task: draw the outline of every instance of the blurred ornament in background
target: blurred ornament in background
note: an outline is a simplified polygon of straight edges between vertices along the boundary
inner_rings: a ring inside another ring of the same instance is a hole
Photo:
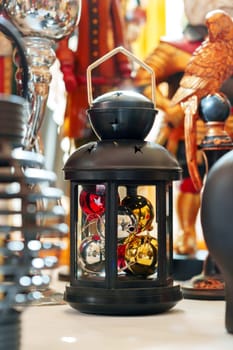
[[[20,349],[20,316],[22,307],[28,305],[57,304],[64,303],[60,295],[49,288],[51,277],[49,271],[58,265],[58,257],[62,247],[61,237],[67,234],[68,228],[64,221],[65,212],[61,204],[63,192],[55,187],[56,177],[54,172],[46,170],[44,166],[44,156],[34,151],[25,149],[25,138],[27,134],[27,128],[29,103],[26,99],[28,92],[28,65],[22,40],[16,28],[5,18],[0,17],[0,28],[15,44],[17,52],[23,72],[22,77],[22,97],[11,95],[0,95],[0,148],[1,152],[0,163],[0,317],[0,349]]]
[[[4,11],[5,11],[9,19],[24,36],[46,38],[53,40],[58,40],[72,33],[80,18],[81,12],[81,0],[76,0],[69,1],[61,0],[59,2],[56,0],[43,0],[39,2],[22,0],[24,1],[19,1],[3,0]]]
[[[63,135],[75,140],[75,144],[80,145],[88,141],[97,139],[90,127],[86,112],[89,106],[88,104],[86,72],[87,67],[97,59],[119,45],[128,46],[123,15],[123,4],[117,0],[107,0],[103,1],[89,0],[82,2],[82,13],[77,30],[77,38],[78,44],[74,49],[70,47],[70,38],[66,38],[58,42],[56,53],[61,65],[61,70],[64,75],[64,80],[67,92],[67,105],[63,129]],[[129,83],[131,75],[131,66],[127,58],[122,55],[118,55],[96,70],[93,77],[94,93],[96,97],[110,89],[118,87]]]
[[[231,105],[227,97],[221,91],[214,94],[209,94],[201,99],[197,105],[197,100],[194,96],[184,104],[185,116],[186,120],[185,124],[186,132],[186,150],[189,172],[194,184],[198,188],[205,188],[205,181],[203,184],[198,170],[196,157],[195,157],[197,145],[196,140],[195,127],[197,111],[199,116],[204,122],[206,127],[206,131],[198,147],[203,153],[206,163],[206,175],[208,178],[208,171],[211,170],[216,162],[233,148],[233,141],[225,129],[225,124],[230,114],[231,109]],[[190,281],[185,282],[182,288],[184,297],[188,298],[207,299],[225,299],[225,287],[222,274],[212,256],[208,254],[204,262],[202,272],[197,275],[192,277]],[[202,216],[202,224],[204,228],[206,225],[204,216]],[[207,214],[209,215],[208,209]]]
[[[207,0],[204,2],[201,0],[195,0],[195,2],[192,0],[184,0],[184,6],[185,14],[190,24],[195,25],[205,24],[205,15],[209,12],[213,10],[218,9],[225,11],[232,17],[233,17],[233,12],[232,1],[230,0]]]
[[[56,59],[55,48],[55,42],[71,34],[79,22],[81,13],[81,0],[66,1],[64,0],[52,0],[36,2],[32,1],[20,1],[2,0],[2,14],[10,20],[23,36],[24,44],[29,67],[29,83],[28,85],[29,93],[26,97],[30,102],[27,129],[27,134],[25,138],[25,146],[29,149],[38,149],[39,145],[38,135],[45,116],[45,110],[48,98],[50,84],[52,77],[50,70]],[[17,55],[15,55],[15,63],[18,67],[16,74],[18,94],[21,92],[21,81],[22,69],[17,61]]]
[[[180,81],[180,85],[172,98],[172,102],[174,105],[186,101],[194,95],[198,98],[198,101],[209,94],[213,94],[219,91],[222,85],[233,73],[233,23],[232,19],[228,13],[221,10],[214,10],[206,14],[206,24],[208,31],[208,36],[194,52],[185,69],[183,77]]]
[[[27,105],[27,121],[24,126],[26,130],[22,145],[23,149],[37,153],[43,153],[41,140],[39,133],[45,117],[49,92],[50,84],[52,76],[50,70],[56,59],[55,48],[56,42],[62,38],[71,34],[76,27],[79,21],[81,13],[81,0],[62,1],[52,0],[36,2],[32,1],[19,1],[3,0],[1,3],[1,14],[10,20],[14,27],[22,34],[27,65],[23,65],[16,50],[14,54],[14,62],[18,69],[15,74],[18,95],[22,95],[29,102]],[[60,208],[63,195],[54,187],[54,194],[52,189],[49,189],[44,196],[38,197],[37,202],[37,210],[42,213],[48,212],[52,216],[41,214],[40,218],[37,217],[36,223],[46,227],[56,223],[56,218],[60,217],[61,222],[57,225],[58,230],[65,231],[65,224],[62,222],[65,215],[58,209],[59,214],[52,208]],[[48,228],[47,235],[43,234],[43,246],[46,246],[47,252],[57,251],[62,243],[55,243],[55,230],[53,233]],[[45,191],[44,186],[53,184],[55,186],[57,176],[53,173],[52,179],[47,171],[42,180],[29,186],[35,191]],[[46,259],[49,265],[55,265],[55,259]],[[25,86],[25,75],[28,77],[27,86]],[[45,168],[44,160],[40,167]],[[53,241],[51,247],[48,241]],[[26,91],[26,95],[21,93]]]
[[[56,179],[55,173],[43,169],[43,156],[34,152],[26,151],[19,147],[15,147],[21,137],[21,131],[17,134],[15,129],[13,135],[0,135],[0,142],[1,155],[0,164],[0,238],[1,242],[0,253],[0,288],[1,292],[0,305],[1,320],[5,320],[9,312],[18,315],[15,311],[15,306],[24,306],[29,304],[60,303],[62,299],[58,294],[53,298],[52,293],[48,295],[50,280],[49,274],[45,271],[57,266],[59,253],[62,248],[60,238],[67,233],[67,227],[64,223],[64,210],[59,202],[63,192],[51,186]],[[18,96],[0,97],[0,108],[1,112],[0,125],[13,114],[16,121],[17,116],[24,112],[25,100]],[[8,341],[13,340],[12,336],[4,330],[4,334],[0,333],[1,342],[6,348],[15,349],[7,346],[3,338],[7,333]],[[17,332],[14,337],[20,336]],[[10,322],[5,322],[10,326]]]
[[[207,151],[212,149],[219,150],[228,150],[232,148],[232,140],[225,127],[227,120],[230,115],[231,111],[231,104],[229,100],[225,94],[219,92],[215,94],[210,94],[200,100],[198,111],[200,117],[204,122],[206,127],[206,131],[204,136],[199,147]]]

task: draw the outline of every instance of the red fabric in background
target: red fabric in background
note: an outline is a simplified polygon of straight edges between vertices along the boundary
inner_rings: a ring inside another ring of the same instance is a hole
[[[181,193],[182,192],[187,193],[191,193],[196,194],[194,193],[199,193],[195,188],[193,184],[192,179],[188,177],[189,178],[184,178],[181,183],[180,186]]]

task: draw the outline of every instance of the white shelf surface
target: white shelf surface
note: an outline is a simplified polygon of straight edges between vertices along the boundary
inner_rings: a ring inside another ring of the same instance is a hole
[[[155,350],[153,349],[166,350],[186,349],[193,350],[233,350],[233,335],[227,333],[225,329],[225,301],[186,300],[181,301],[172,309],[166,313],[146,316],[131,316],[127,317],[117,316],[108,316],[83,314],[67,305],[31,306],[25,309],[22,314],[22,350],[78,350]],[[65,290],[65,283],[59,281],[58,286],[60,291]]]

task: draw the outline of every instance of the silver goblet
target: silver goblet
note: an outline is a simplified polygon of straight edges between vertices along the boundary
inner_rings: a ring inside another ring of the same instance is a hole
[[[50,68],[56,59],[56,55],[54,50],[55,42],[69,35],[73,32],[79,21],[81,13],[81,0],[2,0],[0,3],[4,13],[23,35],[24,39],[30,74],[29,85],[29,94],[28,98],[31,106],[31,109],[28,124],[28,132],[26,138],[26,148],[30,149],[35,147],[35,142],[37,139],[38,132],[43,121],[49,90],[49,86],[51,79]],[[19,67],[16,77],[18,84],[19,92],[21,89],[21,71]]]

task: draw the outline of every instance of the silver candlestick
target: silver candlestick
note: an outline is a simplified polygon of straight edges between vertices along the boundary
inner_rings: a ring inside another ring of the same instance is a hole
[[[18,67],[16,75],[18,90],[18,94],[25,98],[9,96],[0,99],[0,147],[1,151],[0,172],[0,275],[0,349],[20,349],[20,318],[15,308],[15,304],[24,305],[30,302],[40,304],[44,302],[48,303],[61,302],[53,299],[50,293],[47,299],[49,288],[49,276],[41,271],[55,267],[57,263],[56,254],[60,249],[59,238],[67,233],[67,227],[64,223],[64,210],[61,204],[62,191],[54,187],[56,182],[56,175],[44,168],[44,158],[38,151],[37,141],[40,128],[43,121],[51,77],[50,68],[56,58],[54,50],[55,42],[70,34],[77,24],[79,20],[81,9],[81,0],[67,1],[63,0],[21,1],[9,1],[1,0],[0,5],[0,12],[9,19],[11,31],[20,32],[24,39],[24,47],[17,45],[17,36],[16,41],[15,61]],[[4,34],[9,35],[8,24],[1,15],[4,26],[0,26]],[[8,199],[17,204],[9,203]]]
[[[56,55],[54,51],[55,42],[71,34],[79,22],[81,11],[81,0],[43,0],[39,1],[31,0],[2,0],[4,10],[3,11],[10,20],[23,35],[24,39],[30,74],[29,85],[29,100],[31,108],[28,124],[28,131],[26,136],[25,145],[27,149],[34,148],[37,138],[39,130],[43,121],[49,90],[49,86],[51,79],[50,68],[56,59]],[[19,90],[21,90],[21,71],[20,66],[17,73],[17,78]]]

